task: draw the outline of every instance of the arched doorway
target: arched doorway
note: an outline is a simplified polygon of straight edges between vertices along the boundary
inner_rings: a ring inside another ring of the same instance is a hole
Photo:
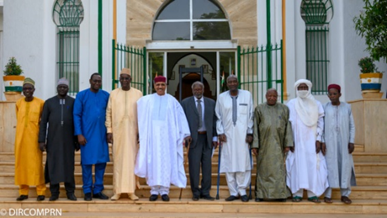
[[[186,75],[182,78],[182,82],[178,84],[178,87],[176,91],[174,97],[175,95],[176,99],[179,99],[179,89],[181,85],[182,87],[182,98],[180,99],[184,99],[193,95],[192,92],[192,84],[197,81],[200,81],[200,75],[197,73],[196,73],[193,72]],[[204,94],[202,94],[206,97],[214,99],[214,96],[212,96],[209,84],[205,78],[203,78],[203,83],[205,88],[204,90]]]

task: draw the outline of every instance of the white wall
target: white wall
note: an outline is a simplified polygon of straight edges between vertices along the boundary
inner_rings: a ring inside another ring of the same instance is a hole
[[[3,20],[4,35],[3,40],[3,60],[1,66],[3,68],[10,57],[15,57],[22,68],[26,77],[30,77],[36,81],[36,87],[35,96],[45,99],[51,96],[55,95],[56,71],[55,67],[56,47],[55,41],[56,37],[56,27],[52,20],[52,11],[53,1],[49,0],[34,1],[26,0],[9,0],[4,1]],[[1,100],[6,99],[1,94]],[[3,90],[3,84],[1,84]]]

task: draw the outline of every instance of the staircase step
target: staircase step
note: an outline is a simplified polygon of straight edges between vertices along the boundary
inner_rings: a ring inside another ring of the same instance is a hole
[[[374,162],[372,163],[381,162],[387,162],[387,153],[372,153],[358,152],[354,152],[352,155],[355,163],[360,162]]]
[[[387,173],[387,162],[376,163],[360,162],[356,162],[355,165],[355,173],[361,174],[366,173],[375,173],[373,174]]]
[[[0,152],[0,162],[13,162],[15,161],[14,152]],[[75,161],[76,162],[80,162],[81,160],[81,156],[79,151],[77,152],[75,152],[75,157],[74,155]],[[44,152],[43,155],[43,162],[45,162],[46,154],[46,152]],[[109,152],[110,161],[111,160],[113,160],[112,156],[112,152]]]
[[[375,217],[375,215],[387,213],[387,200],[353,200],[353,204],[347,205],[335,200],[332,204],[321,203],[316,204],[306,201],[295,203],[289,200],[286,202],[253,202],[255,201],[243,202],[239,201],[227,202],[223,200],[207,201],[203,200],[193,201],[188,198],[184,198],[180,200],[172,198],[170,202],[163,202],[160,200],[153,202],[148,201],[146,198],[142,198],[138,201],[133,201],[126,199],[121,199],[117,201],[104,200],[95,200],[88,202],[81,199],[75,202],[66,199],[62,199],[52,202],[45,201],[37,203],[35,199],[29,199],[22,202],[18,202],[11,198],[0,198],[0,204],[4,205],[2,208],[6,210],[18,208],[48,208],[57,209],[62,211],[62,216],[89,217],[121,217],[125,216],[146,217],[171,217],[212,217],[216,216],[227,217],[277,217],[272,214],[285,215],[291,217],[306,217],[298,214],[310,214],[314,217],[320,217],[314,213],[329,215],[327,214],[335,214],[331,217],[338,217],[342,214],[352,217],[359,217],[355,214],[362,214],[371,217]],[[189,214],[193,214],[193,216],[185,216]],[[163,213],[168,213],[168,215],[164,216]]]
[[[358,186],[387,186],[387,174],[356,174],[356,178]],[[14,173],[0,173],[0,184],[5,184],[14,185]],[[104,178],[104,184],[109,185],[113,185],[113,173],[105,173]],[[82,184],[82,173],[75,173],[75,180],[76,184]],[[219,185],[227,185],[227,180],[226,182],[225,174],[220,174],[220,180]],[[217,185],[217,173],[213,173],[211,182],[213,187]],[[252,186],[255,186],[256,174],[253,173],[251,179],[252,177]],[[145,178],[139,178],[140,184],[142,185],[146,185],[146,181]],[[187,172],[187,185],[190,185],[189,175]]]
[[[380,199],[387,200],[387,186],[352,186],[352,192],[350,196],[351,199]],[[18,195],[18,187],[14,185],[0,185],[0,192],[2,193],[2,197],[12,197],[16,198]],[[147,198],[150,196],[150,186],[141,185],[141,189],[136,190],[136,195],[140,197]],[[219,195],[221,199],[227,198],[230,194],[227,186],[223,185],[219,187]],[[178,198],[180,194],[180,188],[173,186],[170,189],[170,198]],[[182,192],[182,198],[191,198],[192,194],[189,185]],[[76,185],[75,195],[79,198],[83,198],[82,185]],[[105,185],[104,193],[109,196],[113,195],[112,185]],[[340,199],[341,195],[339,189],[333,189],[332,196],[333,199]],[[36,197],[35,187],[30,187],[29,197],[34,198]],[[60,197],[66,198],[66,192],[63,185],[61,185]],[[215,197],[217,193],[217,187],[213,185],[210,194]],[[49,186],[47,186],[46,196],[50,196]],[[254,191],[254,187],[252,187],[252,196],[255,196]],[[304,198],[306,198],[306,190],[304,193]],[[247,189],[247,193],[249,193],[249,189]]]

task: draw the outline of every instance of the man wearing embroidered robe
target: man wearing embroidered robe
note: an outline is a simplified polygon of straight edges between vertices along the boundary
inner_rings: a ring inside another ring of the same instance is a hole
[[[266,94],[266,102],[257,106],[255,110],[254,119],[254,139],[252,147],[252,151],[257,157],[257,172],[255,190],[256,197],[254,201],[269,200],[286,201],[286,198],[290,196],[290,193],[287,188],[286,183],[286,171],[284,161],[290,147],[293,147],[293,140],[291,126],[289,122],[289,110],[287,106],[277,102],[278,92],[274,89],[269,89]]]
[[[100,89],[102,82],[102,77],[97,73],[93,73],[89,81],[90,83],[90,88],[82,91],[77,94],[74,106],[74,116],[75,134],[81,147],[81,159],[83,184],[84,200],[91,201],[93,197],[105,200],[109,198],[101,192],[104,190],[103,179],[107,162],[109,161],[109,150],[107,142],[107,132],[105,124],[106,116],[106,109],[109,97],[109,93]],[[92,173],[92,165],[95,165],[95,182],[93,186]]]
[[[43,108],[44,102],[43,100],[33,96],[35,89],[35,82],[30,78],[26,78],[23,83],[23,93],[25,97],[20,99],[16,103],[16,116],[17,122],[16,126],[15,149],[15,185],[19,186],[19,196],[16,200],[20,201],[28,199],[29,186],[36,186],[37,200],[41,201],[45,199],[46,186],[44,182],[43,166],[42,161],[42,153],[39,148],[38,142],[39,124]]]
[[[169,189],[171,184],[181,188],[185,188],[187,180],[184,167],[183,140],[190,136],[190,132],[187,120],[184,112],[178,101],[172,96],[165,93],[166,87],[166,77],[159,76],[154,79],[154,87],[157,92],[140,98],[137,102],[138,122],[140,145],[135,168],[135,174],[140,177],[146,178],[148,184],[151,188],[151,195],[149,199],[151,201],[157,200],[159,193],[163,201],[169,201]]]
[[[328,96],[331,102],[326,103],[324,106],[325,115],[324,120],[324,132],[322,140],[323,144],[322,151],[325,155],[327,163],[329,187],[325,192],[324,202],[328,203],[332,203],[331,194],[332,196],[332,188],[340,188],[341,194],[341,201],[347,204],[353,203],[349,197],[351,190],[351,186],[356,186],[356,181],[352,153],[354,149],[355,127],[350,104],[340,101],[341,91],[341,87],[335,83],[328,86]]]
[[[108,134],[107,136],[109,144],[112,142],[114,167],[113,172],[113,190],[114,194],[111,198],[111,200],[119,200],[121,193],[128,193],[130,199],[134,200],[138,200],[138,198],[135,194],[136,182],[134,171],[134,167],[137,153],[138,129],[137,120],[137,100],[142,97],[142,92],[130,86],[131,79],[130,70],[125,68],[121,71],[119,79],[121,87],[116,89],[111,92],[106,113],[106,122],[105,122]]]
[[[67,198],[74,201],[78,199],[74,195],[75,188],[74,171],[74,160],[75,150],[79,150],[79,145],[74,135],[73,108],[75,99],[67,95],[69,88],[69,83],[67,79],[61,78],[58,82],[57,89],[58,95],[47,100],[44,105],[40,126],[39,137],[39,146],[42,151],[47,151],[47,155],[45,169],[45,179],[46,183],[50,183],[51,196],[49,200],[54,201],[59,198],[60,183],[64,182]]]
[[[290,112],[289,117],[292,127],[294,143],[294,146],[288,154],[286,161],[287,175],[287,184],[293,195],[293,202],[301,202],[303,195],[303,190],[307,189],[308,201],[316,203],[320,203],[319,196],[324,193],[324,192],[328,186],[326,164],[325,158],[320,150],[321,148],[321,140],[324,124],[324,111],[321,103],[314,98],[311,93],[312,84],[309,80],[301,79],[295,83],[297,98],[290,100],[287,105]]]
[[[240,194],[242,202],[247,202],[249,199],[246,194],[246,189],[250,182],[251,178],[251,165],[249,151],[249,145],[253,140],[253,119],[254,107],[252,97],[249,91],[238,89],[238,81],[236,75],[230,75],[227,79],[227,86],[229,90],[219,95],[216,104],[215,111],[218,119],[217,122],[217,131],[220,141],[222,142],[220,173],[226,173],[226,178],[230,194],[226,201],[232,201],[238,198]]]

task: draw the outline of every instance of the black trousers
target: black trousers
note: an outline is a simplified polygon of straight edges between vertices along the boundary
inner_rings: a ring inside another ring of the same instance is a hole
[[[71,183],[66,182],[64,183],[65,185],[65,189],[67,194],[72,193],[74,193],[75,189],[75,181]],[[50,187],[51,195],[59,195],[60,191],[60,184],[51,184],[50,182]]]
[[[210,194],[211,186],[212,158],[212,145],[207,144],[207,134],[199,134],[197,143],[194,148],[190,148],[189,153],[189,169],[190,183],[193,196],[198,197],[202,196],[206,196]],[[200,172],[200,167],[202,171],[201,189],[199,188]]]

